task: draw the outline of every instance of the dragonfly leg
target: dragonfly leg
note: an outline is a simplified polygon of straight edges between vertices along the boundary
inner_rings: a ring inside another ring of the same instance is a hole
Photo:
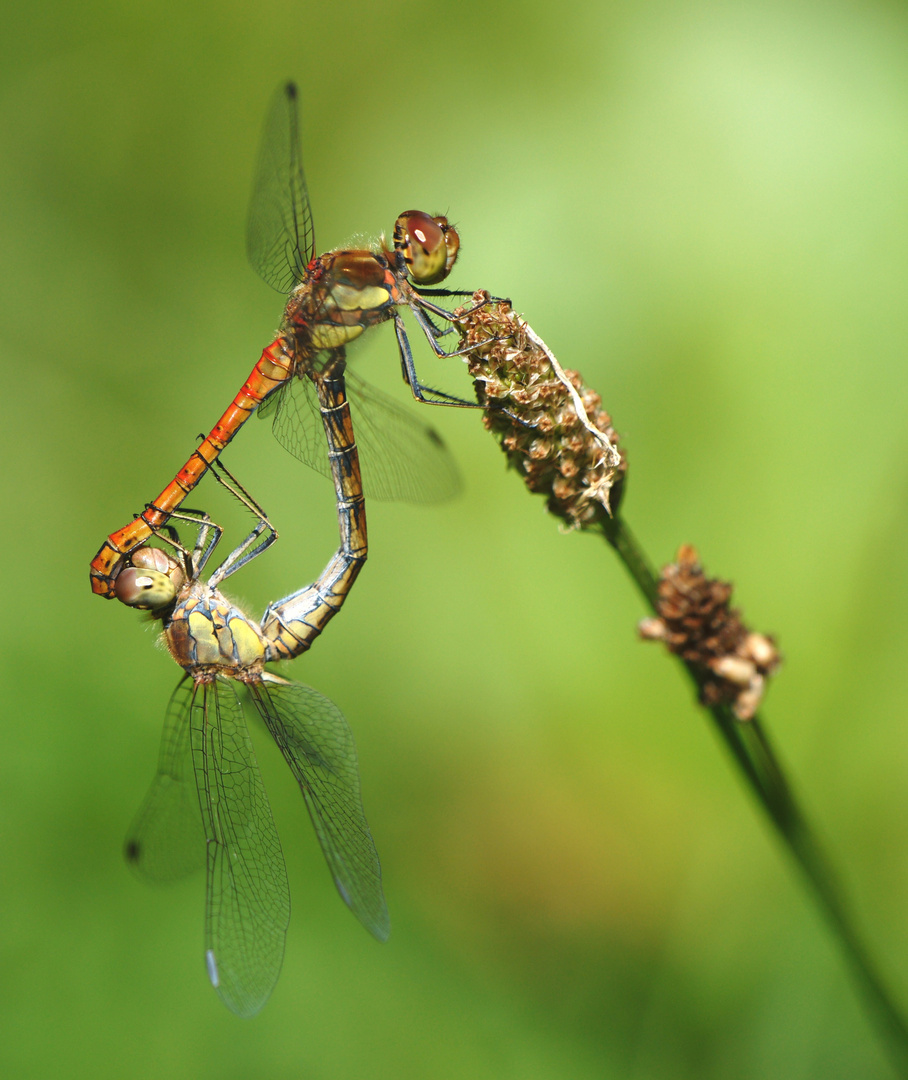
[[[197,576],[202,570],[219,542],[223,532],[223,528],[213,521],[206,512],[183,507],[168,514],[164,521],[172,519],[181,520],[195,526],[198,530],[195,546],[191,551],[183,545],[176,529],[169,524],[149,525],[152,534],[162,540],[183,556],[185,568],[190,578]],[[145,510],[153,515],[161,513],[160,508],[152,504],[147,504]]]
[[[430,345],[438,358],[451,358],[465,355],[474,351],[475,346],[464,346],[458,349],[447,352],[438,345],[434,331],[435,329],[422,307],[413,307],[411,309]],[[434,304],[431,309],[435,315],[441,312],[445,314],[454,322],[453,317],[442,309],[435,309]],[[471,311],[486,305],[484,301]],[[490,338],[490,342],[500,339]]]
[[[425,288],[421,286],[417,288],[413,286],[414,292],[418,292],[420,298],[428,296],[434,297],[459,298],[472,297],[473,293],[466,290],[453,290],[445,288]],[[498,298],[489,298],[493,300]]]
[[[416,294],[418,305],[423,311],[429,312],[453,324],[458,322],[465,317],[481,310],[491,303],[503,303],[510,306],[510,299],[490,295],[475,303],[470,308],[465,308],[456,315],[445,308],[435,304],[425,298],[429,296],[448,297],[456,298],[471,297],[475,294],[460,290],[430,290],[420,289]]]
[[[221,461],[212,462],[212,474],[217,482],[235,497],[258,518],[257,523],[246,538],[231,552],[212,575],[208,583],[213,587],[218,587],[222,581],[261,554],[278,539],[278,534],[262,508],[236,479]],[[258,540],[265,533],[264,539]]]
[[[483,408],[478,403],[465,400],[425,385],[419,382],[406,329],[400,316],[395,313],[394,323],[398,344],[403,378],[409,387],[415,399],[422,403],[464,408]],[[459,353],[450,353],[438,352],[438,348],[430,331],[423,327],[438,356],[455,356]]]
[[[264,520],[258,522],[247,536],[226,558],[211,576],[209,580],[209,586],[216,588],[228,577],[260,555],[278,539],[278,535],[268,521]],[[265,533],[264,539],[258,540]]]

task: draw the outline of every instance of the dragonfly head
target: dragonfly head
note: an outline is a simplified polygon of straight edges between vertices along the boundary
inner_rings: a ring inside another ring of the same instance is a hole
[[[398,217],[394,227],[393,236],[394,251],[400,253],[408,269],[409,276],[416,285],[431,285],[443,280],[451,270],[458,254],[460,242],[457,231],[444,216],[431,216],[421,211],[408,211]]]
[[[130,555],[130,565],[124,568],[117,576],[114,589],[116,597],[127,606],[155,612],[172,605],[185,579],[183,569],[177,561],[158,548],[139,548]]]

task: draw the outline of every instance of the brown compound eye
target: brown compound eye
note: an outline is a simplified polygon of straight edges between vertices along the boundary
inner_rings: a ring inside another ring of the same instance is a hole
[[[152,547],[139,547],[129,555],[129,564],[117,576],[114,587],[115,596],[125,605],[143,610],[157,610],[173,603],[186,578],[181,563],[161,549]]]
[[[450,272],[459,253],[460,241],[459,235],[455,227],[450,224],[446,216],[440,215],[433,218],[435,222],[442,230],[445,237],[446,254],[445,276]]]
[[[176,596],[176,588],[174,582],[164,573],[157,570],[132,567],[125,567],[116,578],[114,589],[116,597],[127,606],[143,610],[157,610],[171,604]]]
[[[394,249],[402,254],[410,276],[416,285],[431,285],[443,280],[450,271],[456,259],[460,242],[456,229],[450,225],[444,216],[433,217],[421,211],[409,211],[399,216],[395,224],[393,238]]]
[[[141,547],[130,553],[129,562],[132,567],[139,569],[155,570],[172,578],[175,572],[181,572],[180,564],[171,556],[159,548],[149,547]]]

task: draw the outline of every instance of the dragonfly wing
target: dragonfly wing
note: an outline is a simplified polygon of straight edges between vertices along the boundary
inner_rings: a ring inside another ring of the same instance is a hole
[[[435,428],[419,419],[414,409],[403,406],[353,374],[348,372],[346,379],[356,440],[363,457],[364,490],[374,498],[419,503],[433,503],[447,500],[457,495],[463,484],[451,451]]]
[[[432,503],[446,500],[457,494],[461,487],[460,475],[450,451],[437,431],[417,418],[411,411],[348,371],[345,378],[355,438],[360,453],[364,492],[368,498],[383,501],[403,501],[411,503]],[[281,391],[273,426],[276,438],[292,455],[326,476],[331,475],[327,443],[320,416],[317,392],[311,380],[303,376],[294,378]]]
[[[253,266],[268,284],[286,294],[305,277],[307,265],[315,255],[313,222],[302,162],[298,125],[297,88],[292,82],[279,88],[272,101],[262,137],[247,222],[247,254]]]
[[[127,861],[139,876],[150,881],[164,883],[177,880],[201,868],[205,862],[205,845],[191,760],[189,710],[194,691],[194,681],[186,675],[173,693],[168,706],[155,779],[127,834],[124,851]]]
[[[342,713],[330,700],[309,687],[266,673],[262,682],[249,687],[254,702],[300,786],[318,838],[339,893],[362,924],[380,941],[388,939],[390,923],[381,882],[381,869],[374,842],[363,811],[355,747],[351,731]]]
[[[209,976],[225,1005],[240,1017],[258,1014],[269,997],[280,973],[290,912],[289,889],[281,847],[241,705],[232,681],[220,677],[199,686],[191,708],[192,753],[208,850],[205,943]]]
[[[305,377],[295,377],[278,391],[276,408],[269,408],[265,413],[265,418],[273,414],[273,431],[276,438],[285,449],[300,461],[327,477],[331,477],[327,440],[321,418],[316,390],[311,380]]]

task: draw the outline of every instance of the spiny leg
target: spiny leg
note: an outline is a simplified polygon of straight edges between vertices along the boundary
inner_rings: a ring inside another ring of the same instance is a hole
[[[213,574],[210,580],[211,587],[217,587],[223,580],[260,555],[278,539],[278,534],[265,512],[220,460],[212,463],[211,471],[216,481],[220,484],[258,519],[257,523],[249,534],[226,558]],[[258,539],[266,532],[264,539]]]

